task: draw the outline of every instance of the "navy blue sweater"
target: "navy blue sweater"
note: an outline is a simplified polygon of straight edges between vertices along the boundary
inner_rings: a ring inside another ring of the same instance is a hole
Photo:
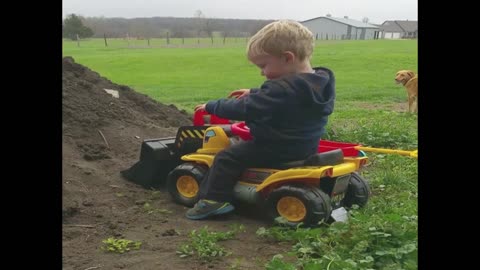
[[[277,79],[265,81],[259,89],[251,89],[250,94],[238,99],[221,99],[214,101],[209,101],[206,105],[206,112],[225,118],[235,120],[245,121],[256,143],[271,145],[282,148],[288,151],[316,153],[319,140],[325,130],[329,115],[333,112],[335,97],[335,78],[332,71],[323,67],[316,67],[314,73],[303,73],[285,76]]]

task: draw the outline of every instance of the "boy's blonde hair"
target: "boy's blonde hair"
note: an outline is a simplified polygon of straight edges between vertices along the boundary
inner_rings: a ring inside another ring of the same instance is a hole
[[[306,59],[310,60],[313,50],[315,42],[312,32],[302,24],[298,22],[290,20],[280,20],[268,24],[251,37],[247,45],[247,55],[249,59],[256,56],[263,55],[268,55],[281,56],[284,51],[291,51],[301,62]]]

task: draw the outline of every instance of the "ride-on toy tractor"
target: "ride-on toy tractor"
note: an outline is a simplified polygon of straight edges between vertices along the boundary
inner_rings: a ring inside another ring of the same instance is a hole
[[[287,225],[295,226],[301,223],[307,226],[314,226],[322,221],[346,219],[346,210],[355,204],[361,207],[367,203],[370,193],[368,182],[358,174],[358,170],[369,160],[366,156],[346,156],[344,150],[340,147],[324,150],[319,148],[319,152],[305,159],[281,164],[268,168],[248,168],[241,176],[234,188],[235,202],[263,205],[270,218],[275,219],[281,216]],[[174,138],[147,140],[143,143],[140,161],[130,169],[123,172],[124,176],[137,183],[142,180],[154,177],[157,182],[165,176],[167,170],[171,170],[168,174],[166,185],[168,190],[176,203],[191,207],[199,200],[199,188],[214,159],[216,153],[240,140],[247,140],[251,138],[248,129],[244,123],[227,124],[230,122],[212,116],[211,126],[207,126],[197,120],[199,115],[195,115],[194,126],[181,127]]]

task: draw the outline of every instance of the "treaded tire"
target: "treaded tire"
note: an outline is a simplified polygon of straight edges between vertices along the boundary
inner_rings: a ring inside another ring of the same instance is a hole
[[[299,186],[285,185],[276,189],[269,194],[266,200],[267,211],[271,219],[274,220],[281,216],[277,209],[277,205],[280,200],[285,197],[294,197],[302,202],[306,210],[305,217],[301,220],[289,220],[286,216],[282,216],[287,219],[287,226],[295,227],[302,223],[305,227],[317,226],[320,221],[324,221],[327,222],[331,214],[332,209],[330,197],[318,188],[311,186]]]
[[[359,207],[363,207],[367,204],[371,191],[367,180],[365,179],[356,172],[352,172],[350,180],[345,196],[341,201],[341,205],[347,208],[351,207],[355,204],[359,206]]]
[[[199,164],[188,162],[189,163],[184,163],[178,166],[169,173],[167,177],[167,189],[170,194],[175,202],[188,207],[193,207],[195,203],[199,200],[199,188],[204,177],[208,170],[205,166]],[[190,181],[196,181],[196,187],[191,189],[196,192],[186,197],[177,187],[177,183],[181,177],[186,178]]]

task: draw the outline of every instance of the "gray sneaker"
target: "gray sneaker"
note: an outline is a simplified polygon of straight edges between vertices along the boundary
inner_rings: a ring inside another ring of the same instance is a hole
[[[234,210],[234,206],[227,202],[218,202],[210,200],[202,199],[195,204],[193,208],[189,209],[186,213],[186,218],[195,220],[202,219],[210,216],[224,214],[228,213]]]

